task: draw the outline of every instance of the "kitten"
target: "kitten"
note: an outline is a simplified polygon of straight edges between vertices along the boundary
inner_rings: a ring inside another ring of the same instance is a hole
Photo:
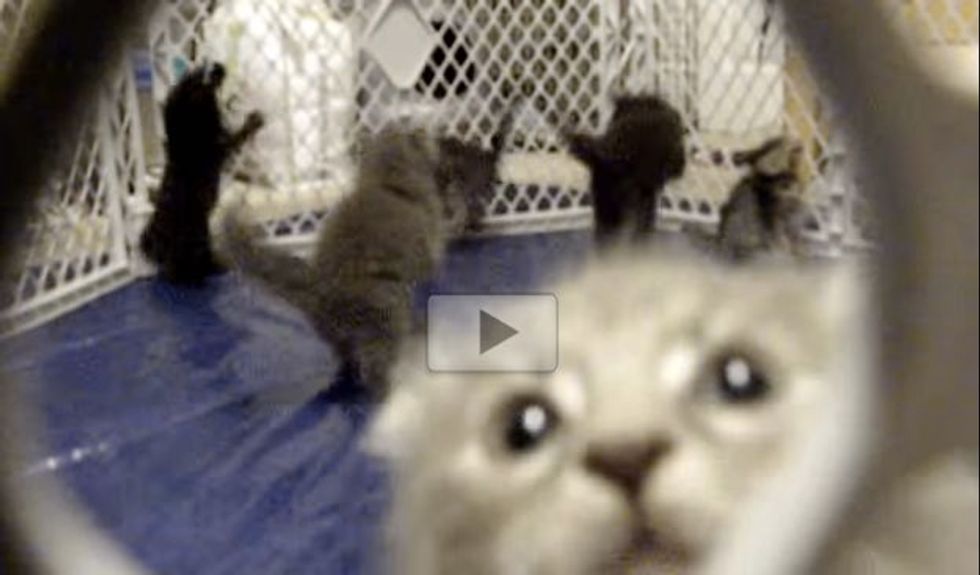
[[[769,140],[757,148],[735,154],[732,160],[736,166],[747,166],[750,172],[740,180],[721,209],[717,241],[719,248],[724,255],[736,260],[743,260],[757,254],[780,253],[798,254],[801,241],[800,235],[802,208],[800,199],[801,185],[798,172],[803,147],[789,139],[780,137]]]
[[[830,268],[801,269],[776,266],[736,268],[662,256],[625,258],[610,254],[575,281],[559,288],[561,365],[554,374],[433,374],[424,370],[424,358],[407,354],[395,370],[395,388],[371,428],[368,447],[391,464],[395,484],[390,529],[393,572],[411,574],[522,574],[674,573],[691,571],[721,535],[741,502],[791,454],[823,401],[848,379],[838,368],[839,342],[846,331],[850,304],[846,280]]]
[[[514,105],[505,115],[492,140],[491,149],[487,150],[453,137],[443,137],[439,138],[440,158],[436,173],[437,186],[442,193],[448,207],[447,214],[452,229],[459,233],[476,233],[483,230],[482,222],[486,209],[493,196],[497,169],[503,150],[504,145],[513,128],[515,119]]]
[[[662,99],[655,96],[623,96],[614,101],[615,109],[606,133],[598,137],[584,134],[567,135],[571,154],[590,168],[596,242],[603,248],[624,236],[635,241],[645,241],[655,230],[657,201],[667,183],[683,175],[686,165],[684,142],[685,130],[681,114]]]
[[[233,214],[224,219],[224,253],[231,266],[261,281],[276,294],[303,311],[322,338],[333,345],[342,362],[342,372],[357,374],[367,390],[382,396],[388,388],[387,375],[402,339],[411,331],[412,290],[417,283],[431,277],[441,264],[448,243],[483,214],[473,209],[469,198],[487,193],[493,182],[499,150],[488,152],[449,138],[434,138],[420,129],[389,126],[367,143],[360,163],[357,187],[325,222],[311,263],[277,249],[257,243],[256,235]]]
[[[222,166],[264,125],[263,117],[257,112],[252,112],[239,130],[232,132],[225,127],[216,94],[225,77],[224,67],[216,63],[197,67],[181,79],[168,96],[164,108],[166,166],[154,213],[140,239],[140,248],[147,258],[156,264],[163,278],[177,284],[196,286],[202,284],[206,277],[222,270],[212,251],[208,223],[210,215],[218,200]]]

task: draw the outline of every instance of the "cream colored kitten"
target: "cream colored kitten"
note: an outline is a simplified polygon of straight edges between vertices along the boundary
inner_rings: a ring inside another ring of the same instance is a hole
[[[800,269],[767,265],[736,269],[696,260],[654,254],[595,263],[579,278],[559,288],[560,366],[554,374],[430,374],[420,356],[407,356],[397,370],[393,395],[382,409],[369,438],[372,450],[389,461],[394,473],[394,499],[390,525],[392,572],[412,574],[508,574],[675,573],[691,571],[723,534],[742,503],[793,453],[829,396],[848,383],[848,324],[856,318],[846,275],[831,268]]]

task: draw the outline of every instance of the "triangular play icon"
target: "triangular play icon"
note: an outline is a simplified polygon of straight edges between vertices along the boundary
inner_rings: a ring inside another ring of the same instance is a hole
[[[518,334],[517,330],[487,312],[480,310],[480,353],[481,355],[494,348]]]

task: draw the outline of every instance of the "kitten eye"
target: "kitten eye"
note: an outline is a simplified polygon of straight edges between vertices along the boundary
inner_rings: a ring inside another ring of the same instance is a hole
[[[555,411],[545,399],[534,396],[521,398],[511,403],[507,408],[503,418],[504,430],[503,442],[507,451],[516,454],[523,454],[536,448],[552,434],[559,423],[559,419]]]
[[[760,371],[756,365],[745,356],[736,354],[722,355],[716,366],[715,380],[717,387],[717,391],[723,400],[730,403],[738,404],[758,402],[768,397],[772,389],[767,377]]]

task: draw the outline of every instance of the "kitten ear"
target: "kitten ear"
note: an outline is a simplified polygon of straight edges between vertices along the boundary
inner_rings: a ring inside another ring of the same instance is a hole
[[[791,145],[783,136],[777,136],[766,141],[754,148],[747,150],[738,151],[732,154],[732,162],[736,167],[748,166],[754,169],[759,169],[758,164],[768,156],[781,149]]]

